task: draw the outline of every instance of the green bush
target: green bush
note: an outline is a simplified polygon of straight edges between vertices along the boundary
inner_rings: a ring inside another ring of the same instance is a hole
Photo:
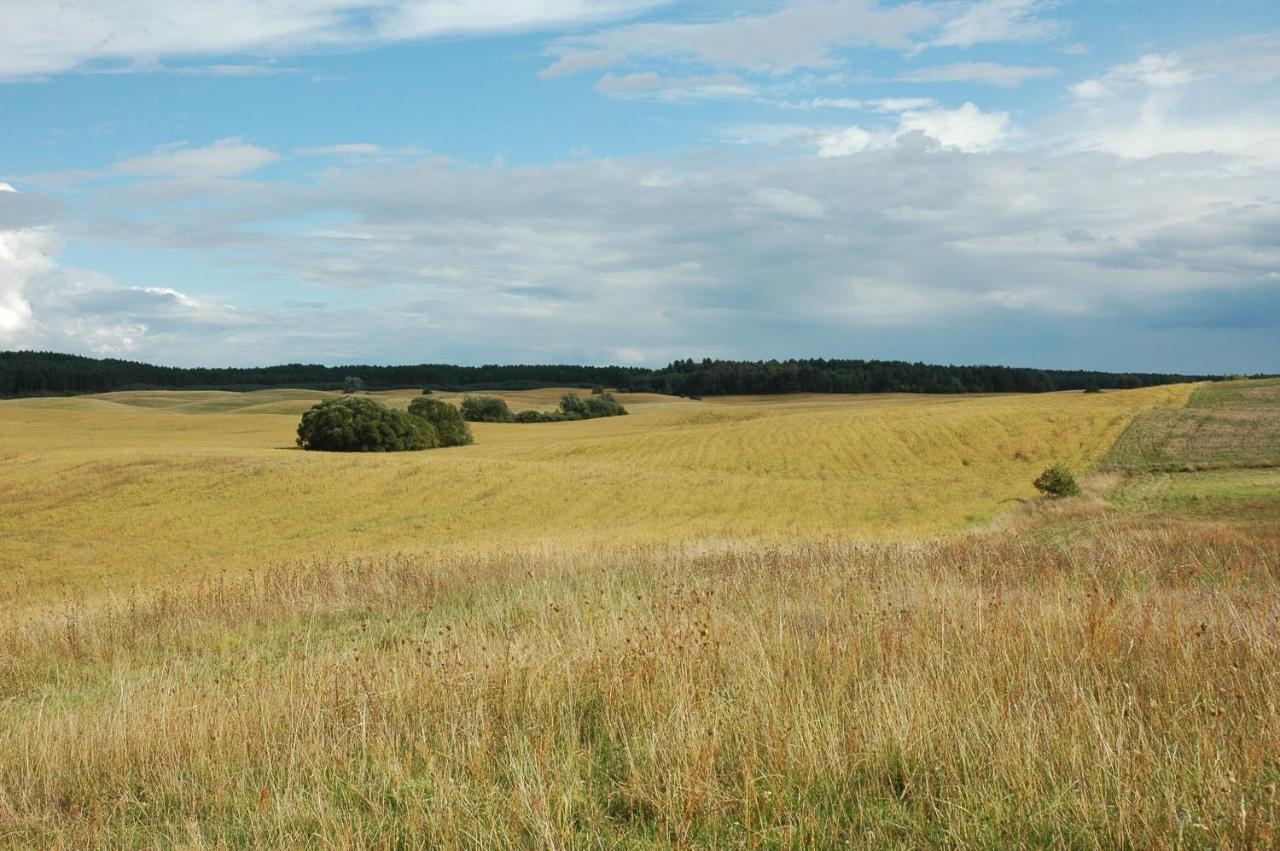
[[[560,400],[560,410],[566,419],[588,419],[624,415],[628,414],[626,410],[608,391],[603,391],[599,394],[584,398],[575,394],[567,394]]]
[[[1080,494],[1080,488],[1070,471],[1060,463],[1043,471],[1033,484],[1041,492],[1051,497],[1062,497]]]
[[[439,437],[431,424],[398,410],[394,410],[369,397],[345,396],[321,402],[303,414],[297,433],[297,444],[304,449],[324,451],[353,452],[384,452],[428,449],[439,445]]]
[[[345,394],[352,394],[360,392],[364,389],[364,384],[362,379],[357,376],[345,376],[342,391]]]
[[[408,408],[409,414],[430,424],[438,435],[439,445],[443,447],[466,445],[472,443],[473,439],[470,429],[458,408],[449,403],[424,396],[420,396],[412,400]]]
[[[471,422],[486,422],[499,423],[512,422],[514,418],[506,402],[498,397],[468,395],[464,397],[461,407],[461,412],[464,419]]]

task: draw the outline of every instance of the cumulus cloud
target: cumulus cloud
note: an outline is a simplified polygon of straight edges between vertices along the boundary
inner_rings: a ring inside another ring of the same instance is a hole
[[[935,140],[942,146],[970,152],[985,151],[997,146],[1010,136],[1010,115],[1006,112],[984,112],[973,104],[967,102],[957,109],[945,109],[909,110],[901,114],[899,133],[919,132]]]
[[[1012,135],[1010,115],[1006,112],[987,112],[968,102],[955,109],[942,108],[930,99],[899,99],[860,103],[861,108],[897,115],[897,127],[827,126],[787,124],[765,124],[743,125],[731,129],[726,135],[727,140],[737,144],[794,145],[809,147],[821,157],[840,157],[902,144],[908,137],[917,136],[941,147],[973,153],[990,150],[1003,144]]]

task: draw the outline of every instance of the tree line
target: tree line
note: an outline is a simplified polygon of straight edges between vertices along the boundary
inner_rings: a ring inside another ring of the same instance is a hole
[[[330,390],[342,389],[349,378],[358,378],[366,389],[419,388],[458,392],[559,386],[584,388],[602,386],[628,391],[692,396],[736,394],[819,393],[982,393],[1131,388],[1209,379],[1215,376],[1041,369],[990,365],[962,366],[875,360],[815,359],[775,361],[679,360],[659,369],[613,366],[555,365],[498,365],[468,366],[425,364],[397,366],[292,364],[249,368],[178,368],[117,359],[102,359],[48,352],[0,351],[0,396],[65,395],[133,389],[189,389],[249,390],[279,387]]]

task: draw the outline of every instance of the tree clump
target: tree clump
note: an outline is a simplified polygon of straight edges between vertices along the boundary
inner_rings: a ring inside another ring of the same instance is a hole
[[[550,412],[531,410],[522,411],[515,416],[515,421],[525,423],[574,421],[624,415],[629,412],[608,392],[603,390],[599,393],[586,398],[572,393],[564,395],[561,399],[558,410]]]
[[[513,416],[506,402],[498,397],[466,395],[463,400],[461,406],[461,415],[466,420],[472,422],[505,423],[513,421]]]
[[[342,391],[345,394],[354,394],[363,391],[364,385],[362,378],[355,376],[345,376]]]
[[[297,434],[297,443],[302,449],[341,452],[385,452],[423,450],[440,445],[439,436],[431,423],[402,411],[389,408],[372,398],[360,396],[344,396],[321,402],[302,415]]]
[[[1040,492],[1050,497],[1056,498],[1076,495],[1080,493],[1080,488],[1071,472],[1063,465],[1059,463],[1043,471],[1033,484]]]
[[[468,445],[474,441],[469,427],[460,410],[450,403],[422,396],[412,400],[408,408],[408,413],[430,425],[437,434],[440,446],[445,447]]]

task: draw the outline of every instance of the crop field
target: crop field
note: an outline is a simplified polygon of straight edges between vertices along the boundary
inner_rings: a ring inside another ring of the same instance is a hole
[[[1184,470],[1244,467],[1280,467],[1280,379],[1223,382],[1203,386],[1193,393],[1186,407],[1161,409],[1141,418],[1127,431],[1107,458],[1107,466],[1117,469],[1141,469]]]
[[[476,445],[421,453],[361,456],[301,452],[292,446],[298,416],[325,394],[307,391],[246,393],[146,392],[0,402],[0,536],[0,589],[18,601],[247,570],[293,557],[539,546],[594,548],[604,543],[663,543],[685,540],[781,540],[822,535],[865,540],[903,539],[961,529],[985,522],[1036,494],[1029,483],[1042,468],[1059,460],[1083,470],[1095,464],[1140,411],[1185,402],[1190,386],[1088,395],[1078,393],[999,397],[773,397],[702,402],[649,395],[622,396],[631,416],[574,423],[475,425]],[[505,393],[513,407],[553,407],[563,390]],[[413,394],[389,393],[386,402],[406,406]]]
[[[624,396],[631,416],[583,422],[477,426],[475,446],[397,455],[334,456],[289,449],[297,418],[321,393],[144,393],[0,403],[0,486],[5,580],[15,603],[0,620],[0,848],[882,848],[886,847],[1271,848],[1280,843],[1280,478],[1240,446],[1212,471],[1168,472],[1160,459],[1115,470],[1124,439],[1207,397],[1184,386],[1137,391],[990,397],[767,397],[706,400]],[[1081,474],[1082,496],[1039,500],[1029,481],[1057,460]],[[1256,403],[1258,381],[1209,398],[1224,419]],[[514,407],[554,407],[557,391],[504,394]]]

